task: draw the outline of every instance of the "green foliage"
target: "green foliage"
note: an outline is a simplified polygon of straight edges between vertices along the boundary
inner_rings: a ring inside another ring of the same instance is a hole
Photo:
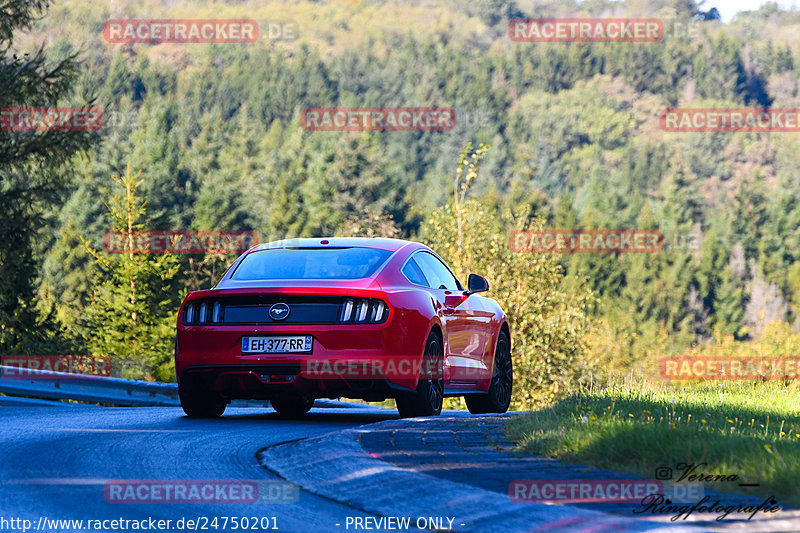
[[[693,343],[726,334],[745,340],[758,333],[747,309],[766,305],[762,284],[770,288],[769,299],[793,323],[800,314],[799,225],[800,196],[796,176],[800,155],[793,135],[741,133],[668,133],[660,130],[655,117],[666,107],[795,106],[798,95],[794,36],[799,18],[771,4],[726,24],[708,17],[693,1],[487,2],[454,6],[446,2],[302,2],[254,1],[169,6],[149,0],[114,5],[153,18],[248,18],[294,22],[299,38],[278,42],[263,38],[246,45],[142,45],[115,47],[98,39],[109,10],[78,2],[56,5],[39,21],[47,2],[13,0],[0,21],[0,107],[69,103],[67,88],[98,95],[107,119],[100,144],[83,160],[68,159],[90,136],[60,132],[0,136],[0,280],[0,345],[4,351],[47,344],[81,346],[88,337],[75,328],[99,281],[96,265],[75,247],[77,228],[96,247],[110,226],[101,201],[108,175],[124,173],[121,160],[147,172],[148,229],[254,230],[265,239],[337,234],[429,235],[428,213],[436,213],[452,198],[454,157],[467,141],[495,146],[483,159],[484,178],[468,188],[471,199],[450,207],[466,239],[472,211],[483,210],[501,234],[515,227],[654,228],[666,234],[665,251],[647,256],[584,254],[554,258],[572,291],[587,277],[598,302],[585,310],[598,319],[581,365],[628,372],[645,364],[650,349],[681,350]],[[566,17],[607,16],[658,17],[666,22],[665,39],[657,43],[509,43],[505,27],[509,17],[555,15]],[[436,106],[456,109],[456,127],[445,132],[308,132],[300,127],[299,113],[306,107],[337,106]],[[230,256],[180,257],[175,291],[209,287],[223,271]],[[29,29],[17,45],[30,56],[13,55],[9,39],[16,29]],[[75,170],[76,179],[65,188],[60,161]],[[55,43],[49,62],[37,49],[45,38]],[[73,53],[83,43],[84,70],[79,74]]]
[[[400,232],[391,216],[387,214],[377,214],[371,210],[359,216],[351,215],[337,230],[336,236],[349,237],[362,237],[373,238],[377,237],[392,238],[399,238]]]
[[[0,353],[56,353],[70,343],[64,339],[53,316],[52,307],[37,310],[39,298],[37,288],[38,260],[42,251],[41,241],[50,241],[46,228],[52,214],[53,206],[65,189],[71,160],[75,154],[87,149],[96,138],[93,133],[52,131],[33,132],[1,131],[0,137],[0,265]],[[53,62],[43,46],[33,53],[20,56],[15,52],[13,39],[16,31],[29,29],[48,9],[49,0],[9,0],[0,7],[0,109],[55,105],[69,97],[79,76],[79,65],[74,54]],[[91,106],[91,98],[85,104]]]
[[[513,253],[508,246],[509,229],[528,229],[515,221],[526,218],[509,211],[503,214],[492,212],[475,200],[465,198],[470,183],[477,177],[481,158],[489,147],[483,145],[474,151],[469,144],[460,156],[455,183],[456,205],[451,204],[431,212],[422,225],[421,239],[445,259],[462,281],[472,272],[482,275],[490,281],[490,296],[501,303],[508,316],[511,327],[512,351],[515,374],[515,394],[512,399],[512,409],[528,409],[574,390],[589,371],[583,363],[586,335],[590,324],[588,310],[592,302],[592,294],[582,288],[568,289],[562,269],[550,254]]]
[[[86,248],[108,276],[96,287],[91,301],[86,307],[82,327],[90,354],[110,357],[115,376],[129,378],[174,381],[174,362],[171,357],[174,339],[176,297],[173,280],[178,272],[178,259],[166,253],[159,256],[136,252],[135,233],[143,228],[142,220],[146,215],[146,204],[137,197],[137,191],[144,181],[139,179],[140,172],[132,177],[129,164],[125,176],[114,176],[112,180],[124,190],[113,195],[107,205],[113,231],[124,232],[125,243],[122,254],[108,257],[95,250],[85,241]]]

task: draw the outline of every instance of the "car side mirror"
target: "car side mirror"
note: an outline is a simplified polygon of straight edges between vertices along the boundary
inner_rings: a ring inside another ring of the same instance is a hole
[[[488,281],[483,277],[474,273],[470,273],[468,277],[467,288],[468,288],[467,293],[469,294],[488,291],[489,287]]]

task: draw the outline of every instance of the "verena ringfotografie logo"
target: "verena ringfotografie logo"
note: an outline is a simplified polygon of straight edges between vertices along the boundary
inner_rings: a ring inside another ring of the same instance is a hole
[[[513,252],[542,253],[653,253],[661,251],[664,245],[664,236],[659,230],[600,230],[578,229],[556,229],[554,230],[511,230],[509,237],[509,247]]]
[[[666,380],[760,380],[769,379],[782,380],[797,379],[800,375],[800,358],[794,357],[767,357],[737,358],[703,357],[699,358],[685,357],[668,357],[660,359],[660,376]]]
[[[639,19],[633,18],[550,18],[530,19],[513,19],[509,21],[509,36],[512,41],[521,42],[656,42],[664,39],[664,24],[660,19],[648,18]]]
[[[646,479],[565,479],[558,480],[546,479],[538,480],[512,480],[509,485],[508,494],[513,501],[522,502],[557,503],[638,503],[650,495],[662,495],[673,501],[691,501],[704,496],[704,489],[701,483],[678,484]]]
[[[800,132],[800,108],[766,109],[740,108],[670,108],[661,112],[659,116],[659,125],[662,130],[669,132]]]
[[[132,233],[132,246],[134,254],[162,254],[166,252],[174,254],[240,254],[259,242],[255,231],[212,231],[140,231]],[[104,237],[104,248],[107,253],[116,254],[131,253],[128,233],[122,232],[107,232]]]
[[[105,40],[110,43],[251,43],[257,41],[259,34],[259,28],[258,23],[252,20],[208,20],[186,19],[120,19],[106,21],[103,34]]]
[[[39,131],[95,131],[101,129],[103,116],[102,111],[96,108],[66,107],[38,107],[34,108],[0,108],[0,131],[18,131],[22,132]]]
[[[104,498],[108,504],[140,504],[144,503],[157,504],[291,504],[298,500],[299,494],[297,486],[289,483],[276,481],[234,480],[130,480],[126,481],[109,481],[104,484]]]
[[[335,107],[326,107],[322,108],[305,108],[301,114],[301,126],[307,131],[445,131],[453,129],[455,122],[455,111],[451,108],[423,107],[391,107],[383,108],[363,107],[357,108]]]
[[[86,375],[111,376],[111,363],[108,357],[87,355],[5,355],[0,357],[0,377],[9,379],[18,378],[65,379]]]

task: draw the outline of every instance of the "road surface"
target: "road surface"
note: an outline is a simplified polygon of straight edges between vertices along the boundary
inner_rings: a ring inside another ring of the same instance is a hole
[[[198,531],[234,531],[232,517],[266,517],[259,524],[283,531],[346,531],[346,518],[368,517],[343,505],[299,490],[296,503],[259,504],[203,503],[107,503],[104,488],[107,482],[126,480],[251,480],[258,481],[277,480],[255,459],[258,450],[267,446],[396,417],[396,412],[365,407],[352,409],[315,409],[303,422],[280,420],[271,409],[231,409],[219,420],[195,420],[186,418],[180,408],[164,407],[142,408],[114,408],[84,405],[40,406],[0,406],[0,531],[21,531],[27,519],[33,531],[82,531],[91,531],[85,528],[46,526],[48,520],[87,520],[140,519],[170,520],[173,532],[179,519],[185,518],[182,530],[189,530],[187,520],[201,521],[195,525]],[[222,528],[223,517],[230,517],[226,527]],[[216,529],[210,520],[218,518]]]

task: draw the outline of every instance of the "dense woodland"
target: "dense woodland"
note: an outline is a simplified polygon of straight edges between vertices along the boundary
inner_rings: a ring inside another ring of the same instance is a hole
[[[46,48],[42,69],[66,59],[74,63],[69,92],[46,94],[31,104],[96,105],[105,110],[105,126],[80,150],[65,155],[57,179],[46,176],[42,165],[26,167],[0,160],[2,206],[0,252],[0,353],[151,353],[141,375],[170,380],[171,331],[180,299],[188,290],[210,287],[234,256],[179,256],[151,269],[153,258],[140,258],[133,268],[118,257],[106,265],[90,252],[102,249],[103,234],[116,228],[113,199],[124,190],[112,178],[140,172],[141,228],[157,230],[191,229],[256,230],[262,240],[300,236],[384,234],[437,243],[436,226],[451,206],[459,156],[467,143],[490,145],[463,196],[492,222],[500,241],[513,227],[594,228],[659,228],[666,237],[665,250],[655,254],[576,254],[548,258],[566,274],[558,290],[574,293],[592,326],[579,332],[587,349],[574,356],[581,366],[625,372],[642,366],[653,353],[678,353],[695,343],[756,342],[770,321],[800,329],[800,133],[665,133],[658,128],[658,113],[666,107],[799,107],[800,14],[769,5],[725,24],[691,0],[564,1],[482,0],[474,2],[437,0],[282,2],[115,1],[100,3],[59,0],[11,36],[0,31],[0,66],[7,74],[14,55]],[[243,18],[294,25],[294,38],[270,40],[265,33],[253,44],[108,44],[102,38],[103,24],[111,18]],[[657,43],[517,43],[507,38],[510,17],[656,16],[665,22],[666,37]],[[436,106],[456,109],[456,128],[442,132],[311,132],[299,126],[302,108],[334,106]],[[114,300],[114,287],[125,282],[135,275],[143,290],[136,303]],[[130,312],[146,319],[138,343],[130,343]],[[0,73],[0,105],[19,102],[1,91],[14,89]],[[20,147],[7,132],[0,147]]]

